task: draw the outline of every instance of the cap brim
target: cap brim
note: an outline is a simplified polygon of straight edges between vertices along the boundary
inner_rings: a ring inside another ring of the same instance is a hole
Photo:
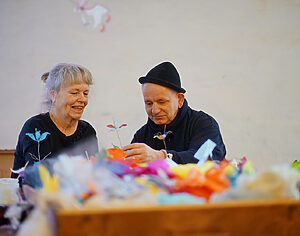
[[[181,93],[185,93],[186,91],[186,90],[173,84],[163,80],[157,79],[159,78],[151,77],[140,77],[139,79],[139,83],[143,84],[146,83],[153,83],[155,84],[162,85],[162,86],[170,88],[176,91]]]

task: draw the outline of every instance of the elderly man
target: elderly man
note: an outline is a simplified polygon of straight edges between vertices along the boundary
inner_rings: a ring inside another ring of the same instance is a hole
[[[221,160],[225,157],[226,151],[218,125],[214,118],[201,111],[196,111],[190,108],[184,96],[185,90],[181,86],[180,77],[176,69],[172,63],[168,62],[163,62],[149,71],[146,76],[139,78],[139,81],[142,85],[142,91],[144,99],[145,107],[148,117],[148,122],[136,132],[131,143],[123,148],[129,158],[136,158],[143,162],[147,162],[158,159],[167,157],[179,164],[194,163],[198,162],[194,155],[202,144],[203,144],[209,139],[213,141],[216,145],[212,153],[212,160]]]

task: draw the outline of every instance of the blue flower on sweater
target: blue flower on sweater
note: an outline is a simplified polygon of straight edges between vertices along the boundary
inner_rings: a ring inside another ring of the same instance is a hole
[[[35,129],[35,133],[26,133],[27,137],[28,136],[33,140],[37,142],[38,148],[37,146],[37,151],[38,157],[31,153],[29,153],[34,161],[35,163],[45,159],[45,158],[51,154],[51,152],[49,153],[41,159],[40,150],[40,142],[44,140],[47,136],[49,134],[50,136],[50,133],[49,132],[45,132],[41,134],[41,131],[36,128]]]
[[[49,134],[51,133],[47,132],[42,133],[42,136],[41,133],[41,131],[38,131],[36,128],[35,130],[35,135],[31,133],[26,133],[26,135],[27,135],[33,140],[37,142],[42,141],[45,139],[48,134]]]

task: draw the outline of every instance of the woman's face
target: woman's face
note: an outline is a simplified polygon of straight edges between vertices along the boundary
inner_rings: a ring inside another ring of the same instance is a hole
[[[65,121],[75,120],[79,120],[81,117],[86,106],[87,106],[88,102],[89,89],[89,85],[83,81],[81,81],[81,82],[73,84],[68,84],[61,87],[59,91],[54,97],[54,102],[53,100],[54,105],[55,113],[59,117]]]

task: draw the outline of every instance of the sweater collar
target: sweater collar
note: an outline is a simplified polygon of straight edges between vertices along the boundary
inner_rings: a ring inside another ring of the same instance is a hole
[[[187,112],[188,108],[188,103],[186,99],[185,98],[183,105],[179,110],[175,118],[171,123],[166,126],[166,130],[175,130],[177,126],[181,123],[182,120],[185,116]],[[149,117],[147,122],[150,126],[155,132],[161,131],[162,133],[164,130],[164,125],[158,125],[153,122]]]

